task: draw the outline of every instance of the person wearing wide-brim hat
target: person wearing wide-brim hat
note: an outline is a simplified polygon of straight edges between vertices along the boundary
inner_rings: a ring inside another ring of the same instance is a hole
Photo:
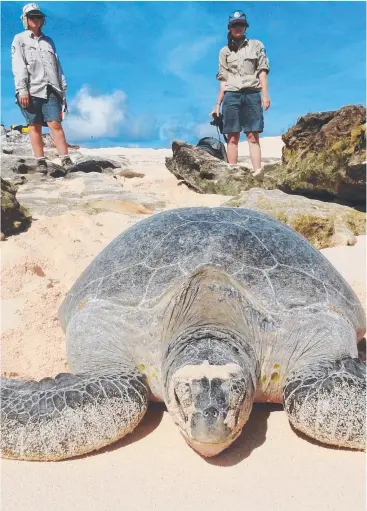
[[[29,135],[33,151],[38,163],[38,168],[41,173],[47,174],[47,164],[44,154],[44,147],[42,135],[42,126],[46,124],[50,129],[52,137],[60,156],[62,165],[66,171],[73,165],[68,153],[68,149],[63,129],[61,123],[66,104],[65,94],[67,86],[65,78],[56,50],[53,40],[41,31],[45,21],[45,16],[38,4],[32,3],[23,7],[21,18],[25,30],[14,37],[12,44],[12,68],[14,76],[17,102],[29,126]]]
[[[237,11],[230,15],[228,25],[228,44],[219,51],[219,70],[216,77],[220,82],[220,86],[217,103],[210,115],[219,114],[222,105],[223,123],[223,131],[228,137],[227,153],[229,163],[236,164],[238,160],[238,145],[241,131],[245,133],[249,143],[250,155],[253,167],[254,176],[260,176],[262,172],[261,159],[261,151],[259,141],[259,135],[264,129],[263,109],[267,110],[270,106],[270,100],[268,92],[268,81],[267,76],[270,69],[264,46],[260,41],[246,38],[245,31],[249,26],[244,12]]]

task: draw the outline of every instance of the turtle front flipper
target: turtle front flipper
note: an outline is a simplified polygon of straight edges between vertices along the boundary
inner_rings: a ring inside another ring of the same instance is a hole
[[[298,371],[293,372],[286,380],[283,392],[284,406],[291,424],[297,429],[321,442],[337,446],[361,450],[365,449],[366,436],[366,369],[363,363],[357,358],[347,357],[337,361],[304,367]]]
[[[113,369],[75,375],[71,374],[58,374],[55,379],[46,378],[38,382],[1,378],[1,452],[3,457],[16,459],[54,461],[81,455],[101,448],[114,442],[133,430],[143,417],[147,408],[148,389],[143,375],[133,367],[118,367]]]

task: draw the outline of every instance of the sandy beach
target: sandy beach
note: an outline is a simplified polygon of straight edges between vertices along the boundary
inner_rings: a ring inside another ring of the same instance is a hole
[[[112,446],[87,456],[56,463],[1,461],[1,505],[5,511],[108,510],[140,511],[153,509],[198,510],[263,511],[364,510],[366,506],[365,483],[365,453],[323,446],[296,433],[291,427],[280,405],[256,405],[242,434],[232,447],[215,458],[207,459],[201,457],[188,447],[162,404],[152,404],[143,421],[134,432]],[[8,377],[33,378],[38,379],[68,371],[63,334],[56,314],[65,294],[86,266],[120,232],[156,211],[146,200],[111,206],[111,210],[91,215],[84,211],[74,210],[55,216],[36,216],[28,232],[9,238],[1,244],[2,298],[2,373]],[[108,148],[80,150],[85,154],[115,157],[119,155],[128,158],[131,172],[143,173],[145,177],[119,178],[124,190],[155,198],[161,210],[191,206],[218,206],[230,197],[215,195],[200,195],[182,185],[178,187],[176,178],[165,168],[164,158],[171,155],[171,150]],[[365,307],[365,282],[366,236],[359,236],[356,246],[326,249],[322,251],[353,288]],[[263,155],[267,158],[280,158],[282,143],[280,137],[263,139]],[[72,187],[75,194],[82,193],[84,184],[82,176],[69,183],[65,180],[60,186]],[[241,144],[240,156],[248,158],[247,144]]]

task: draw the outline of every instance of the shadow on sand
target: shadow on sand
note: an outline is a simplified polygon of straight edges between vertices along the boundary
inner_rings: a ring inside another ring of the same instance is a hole
[[[248,457],[254,450],[262,445],[266,441],[267,421],[271,413],[274,412],[283,411],[283,406],[279,404],[266,404],[260,403],[254,405],[250,417],[243,430],[239,438],[227,449],[215,457],[209,458],[203,458],[207,463],[218,466],[227,467],[233,466],[241,462]]]
[[[278,404],[264,404],[260,403],[254,405],[251,415],[240,436],[230,447],[215,457],[210,458],[202,457],[208,463],[217,466],[228,467],[233,466],[241,462],[248,457],[254,450],[262,445],[266,441],[267,423],[270,413],[283,411],[283,406]],[[167,407],[162,403],[150,402],[148,410],[138,427],[132,433],[127,435],[122,439],[99,450],[88,453],[74,458],[75,459],[82,459],[123,448],[138,441],[152,433],[159,426]],[[68,460],[60,460],[61,462]]]

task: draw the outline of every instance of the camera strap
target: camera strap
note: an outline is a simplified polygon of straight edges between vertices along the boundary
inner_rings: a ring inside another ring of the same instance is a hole
[[[217,129],[218,136],[220,141],[221,139],[221,135],[222,135],[225,142],[228,143],[228,139],[226,135],[220,130],[218,126],[216,127]]]

